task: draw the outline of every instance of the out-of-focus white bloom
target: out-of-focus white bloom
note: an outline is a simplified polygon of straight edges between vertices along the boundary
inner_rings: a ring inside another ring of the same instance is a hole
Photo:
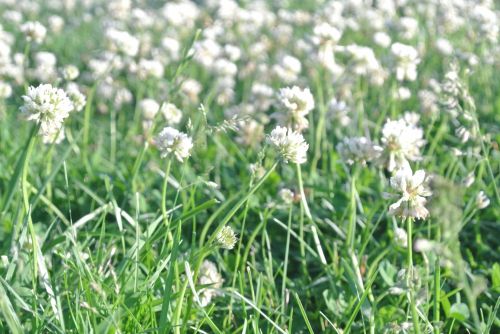
[[[403,114],[403,118],[406,123],[411,126],[417,126],[420,120],[420,115],[417,113],[409,111],[407,111]]]
[[[305,141],[303,136],[298,132],[296,132],[291,129],[283,127],[277,126],[271,133],[268,137],[268,142],[273,145],[278,152],[281,156],[284,162],[290,161],[293,163],[301,164],[307,161],[307,151],[309,146]]]
[[[406,87],[400,87],[396,90],[394,98],[400,101],[404,101],[409,99],[411,96],[411,91]]]
[[[57,60],[56,55],[50,52],[40,51],[35,54],[34,57],[35,63],[35,67],[32,73],[33,77],[42,82],[50,82],[54,81],[57,77],[57,71],[56,66]]]
[[[76,79],[79,75],[80,73],[78,68],[74,65],[68,65],[64,67],[62,71],[63,78],[68,81],[72,81]]]
[[[240,121],[238,127],[241,131],[236,139],[238,143],[251,147],[255,147],[261,142],[264,137],[264,126],[260,123],[255,120],[252,119],[248,120]]]
[[[350,113],[350,109],[346,102],[341,100],[337,100],[336,98],[332,98],[328,104],[328,114],[331,119],[335,121],[339,122],[339,124],[343,126],[347,126],[351,121]]]
[[[398,29],[399,27],[398,32],[401,36],[402,38],[407,39],[411,39],[415,37],[415,36],[418,31],[418,20],[412,17],[403,17],[399,19]]]
[[[421,108],[420,106],[421,111],[429,115],[437,114],[439,111],[438,100],[438,96],[433,92],[429,90],[421,90],[418,94],[418,95],[419,100]]]
[[[280,198],[286,205],[290,205],[293,203],[295,196],[293,192],[290,189],[286,188],[282,188],[279,192],[279,194],[278,194]]]
[[[79,88],[77,84],[72,82],[71,82],[67,84],[66,88],[66,92],[74,107],[74,110],[78,112],[82,110],[85,107],[86,103],[86,96],[81,93]]]
[[[489,8],[485,5],[481,4],[474,4],[471,13],[471,17],[479,28],[480,32],[479,36],[484,35],[491,41],[498,44],[498,34],[500,30],[500,26],[498,20],[498,15],[494,10]]]
[[[427,252],[432,251],[435,247],[436,245],[431,241],[427,239],[423,239],[419,238],[421,239],[417,239],[414,244],[414,250],[417,252]]]
[[[12,94],[12,86],[7,83],[3,81],[0,81],[0,98],[3,99],[9,98]]]
[[[274,91],[271,87],[265,84],[257,82],[254,82],[252,86],[251,92],[251,96],[250,101],[252,101],[252,105],[259,111],[267,111],[273,103]]]
[[[408,246],[407,239],[407,234],[405,230],[401,228],[397,227],[396,226],[394,233],[394,239],[395,243],[401,247],[405,248]]]
[[[64,26],[64,19],[60,16],[56,15],[52,15],[48,18],[48,22],[50,30],[54,33],[60,33],[62,30]]]
[[[351,138],[345,138],[335,147],[345,162],[352,165],[355,161],[364,165],[365,165],[367,161],[371,161],[378,158],[383,150],[380,146],[376,145],[369,140],[365,137],[355,137]]]
[[[282,109],[274,115],[280,124],[292,127],[293,126],[295,130],[300,131],[308,127],[308,123],[307,116],[314,107],[314,99],[309,89],[302,89],[296,86],[280,89],[278,96],[278,100]]]
[[[189,99],[192,103],[197,103],[199,99],[199,95],[202,89],[202,88],[201,84],[197,81],[193,79],[187,79],[182,82],[181,86],[181,90]]]
[[[387,33],[379,31],[374,34],[373,39],[374,43],[381,47],[386,48],[392,43],[390,36]]]
[[[438,51],[443,55],[448,56],[452,54],[454,49],[450,41],[444,38],[438,38],[435,43],[435,46]]]
[[[490,202],[490,200],[483,191],[480,191],[477,195],[475,201],[475,203],[478,209],[483,209],[489,206]]]
[[[274,73],[278,78],[286,83],[291,83],[297,80],[298,76],[302,70],[302,66],[300,60],[290,55],[286,55],[281,58],[279,63],[274,65],[272,69]]]
[[[109,28],[105,34],[110,46],[112,51],[118,51],[128,56],[133,57],[137,55],[139,48],[140,43],[138,39],[126,31],[123,31],[112,28]]]
[[[213,64],[219,57],[222,52],[222,49],[219,43],[214,40],[210,39],[205,39],[196,42],[193,46],[194,59],[206,68],[210,68]]]
[[[178,161],[182,162],[189,157],[193,144],[191,137],[171,127],[165,127],[158,135],[155,140],[155,142],[161,153],[161,157],[164,158],[170,155],[170,154],[174,154]]]
[[[37,43],[42,43],[45,38],[47,30],[40,22],[36,21],[28,21],[21,26],[21,30],[26,37],[26,38],[29,42],[33,41]]]
[[[349,58],[349,65],[353,73],[357,75],[367,77],[372,84],[379,86],[383,84],[385,80],[386,76],[386,72],[381,66],[374,53],[372,49],[368,47],[361,46],[354,44],[352,44],[345,47],[344,51],[348,54]]]
[[[200,267],[198,279],[198,284],[205,286],[198,291],[201,305],[203,307],[209,305],[213,298],[218,295],[218,289],[222,287],[223,279],[217,269],[216,265],[212,262],[208,260],[204,260]]]
[[[231,227],[229,226],[224,226],[218,234],[217,233],[216,240],[220,247],[230,250],[233,249],[238,239],[237,238],[235,233]]]
[[[31,120],[40,125],[40,134],[45,135],[57,132],[61,129],[64,119],[68,117],[70,112],[74,109],[74,107],[71,101],[63,90],[53,87],[49,84],[42,84],[37,87],[29,86],[27,95],[23,96],[24,105],[20,107],[20,111],[26,116],[27,120]]]
[[[390,180],[391,186],[396,190],[402,194],[401,198],[396,202],[390,205],[389,209],[389,213],[403,218],[409,217],[419,219],[426,219],[429,213],[425,206],[427,201],[426,198],[432,194],[425,184],[426,178],[426,173],[422,170],[417,170],[414,175],[408,163],[405,166],[397,171],[395,175]]]
[[[393,120],[388,119],[384,125],[382,131],[382,141],[388,170],[392,171],[403,166],[408,160],[413,161],[421,159],[420,152],[420,148],[426,143],[423,139],[423,130],[420,128],[409,124],[403,119],[393,121]]]
[[[200,11],[195,3],[187,0],[182,0],[175,2],[167,2],[161,10],[162,14],[170,25],[188,30],[192,29],[194,25],[196,20],[200,14]]]
[[[181,47],[179,42],[177,39],[169,37],[164,37],[161,42],[162,47],[168,54],[169,61],[175,61],[179,60],[180,54],[180,49]]]
[[[163,103],[160,108],[160,111],[163,115],[165,119],[168,124],[173,125],[180,123],[180,122],[182,118],[182,110],[178,109],[176,105],[171,103]]]
[[[418,54],[418,52],[414,47],[400,43],[394,43],[391,47],[391,52],[395,59],[395,71],[397,80],[402,81],[406,79],[410,81],[414,81],[417,77],[417,66],[420,61]]]
[[[142,112],[143,117],[148,120],[150,120],[154,119],[160,108],[160,105],[155,100],[150,98],[147,98],[140,101],[138,106],[139,108]]]
[[[137,69],[137,74],[140,79],[157,78],[162,78],[164,73],[164,67],[158,60],[141,59],[138,64]]]

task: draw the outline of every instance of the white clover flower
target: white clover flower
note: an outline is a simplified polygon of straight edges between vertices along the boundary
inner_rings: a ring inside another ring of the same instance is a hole
[[[173,125],[180,123],[180,122],[182,118],[182,110],[178,109],[176,105],[172,103],[163,103],[160,108],[160,111],[168,124]]]
[[[224,226],[218,233],[216,237],[217,242],[220,247],[230,250],[233,249],[238,239],[235,233],[232,228],[228,226]]]
[[[126,31],[121,31],[113,28],[109,28],[105,34],[108,41],[113,51],[117,51],[121,52],[126,55],[132,57],[136,56],[139,50],[139,45],[140,43],[138,39]]]
[[[417,77],[417,66],[420,62],[418,51],[414,47],[400,43],[394,43],[391,47],[391,52],[395,60],[395,67],[396,77],[398,81],[402,81],[406,79],[410,81],[414,81]]]
[[[63,78],[68,81],[72,81],[76,79],[79,75],[80,73],[78,68],[74,65],[70,65],[72,64],[65,66],[62,71]]]
[[[169,127],[165,127],[157,136],[155,142],[161,153],[161,157],[164,158],[170,155],[170,154],[174,154],[178,161],[182,162],[190,156],[190,152],[193,147],[193,143],[191,138],[185,134],[173,128]]]
[[[200,268],[199,273],[198,280],[198,284],[205,286],[198,291],[199,293],[200,302],[202,307],[209,305],[213,298],[218,295],[218,291],[216,289],[222,288],[223,279],[217,269],[216,265],[212,262],[208,260],[204,260]]]
[[[53,87],[49,84],[42,84],[37,87],[30,86],[28,89],[28,93],[22,97],[24,101],[24,105],[20,107],[20,111],[26,116],[27,120],[31,120],[40,125],[40,133],[44,135],[57,132],[61,129],[64,120],[74,108],[73,104],[65,92],[61,89]]]
[[[490,202],[490,200],[483,191],[480,191],[477,195],[475,201],[475,203],[478,209],[483,209],[489,206]]]
[[[150,98],[147,98],[140,101],[139,102],[138,107],[142,112],[143,117],[148,120],[150,120],[154,119],[160,108],[160,105],[155,100]]]
[[[162,78],[164,73],[164,67],[162,63],[156,60],[142,59],[141,59],[138,64],[137,70],[137,74],[140,79],[155,78]]]
[[[295,196],[293,192],[289,189],[288,188],[284,188],[279,191],[278,195],[283,202],[284,203],[287,205],[291,205],[293,203]]]
[[[299,59],[290,55],[284,55],[280,60],[280,62],[272,67],[274,74],[282,81],[286,83],[291,83],[296,81],[302,69],[302,65]]]
[[[267,141],[272,145],[273,145],[278,152],[286,164],[289,160],[293,163],[301,164],[307,161],[307,151],[309,146],[305,141],[303,136],[300,133],[288,128],[277,126],[271,133],[268,137]]]
[[[397,120],[395,121],[388,119],[384,125],[382,131],[382,142],[384,150],[384,156],[388,170],[392,171],[403,166],[409,161],[421,160],[420,149],[425,143],[423,139],[423,130],[417,126],[409,124],[403,119]]]
[[[21,30],[29,42],[33,41],[37,43],[42,43],[46,36],[47,30],[40,22],[36,21],[28,21],[21,26]]]
[[[77,84],[73,82],[71,82],[67,84],[66,88],[66,92],[74,107],[74,110],[78,112],[82,110],[85,107],[86,103],[86,96],[80,92],[80,90]]]
[[[387,48],[391,43],[391,38],[386,32],[380,31],[378,32],[377,32],[373,35],[373,39],[374,43],[383,48]]]
[[[352,138],[345,138],[336,146],[337,150],[346,163],[351,164],[358,162],[365,166],[368,161],[372,161],[380,157],[383,150],[380,146],[376,145],[369,140],[365,137],[356,137]]]
[[[394,176],[390,180],[390,185],[396,190],[402,194],[401,198],[396,202],[390,205],[389,209],[389,213],[403,218],[409,217],[419,219],[424,219],[428,217],[429,213],[425,206],[427,199],[425,198],[432,194],[425,184],[426,179],[426,175],[423,170],[419,170],[413,173],[408,163],[405,166],[398,170]]]
[[[342,126],[346,126],[351,123],[351,119],[350,115],[351,111],[349,107],[346,102],[342,100],[338,100],[334,97],[329,101],[328,106],[328,116],[334,121],[338,122]]]
[[[306,117],[315,105],[313,96],[308,88],[302,89],[296,86],[279,89],[278,98],[279,102],[282,109],[274,115],[280,124],[286,126],[293,126],[295,130],[300,131],[308,127],[308,121]]]
[[[12,89],[11,85],[3,81],[0,81],[0,98],[3,99],[9,98],[12,94]]]

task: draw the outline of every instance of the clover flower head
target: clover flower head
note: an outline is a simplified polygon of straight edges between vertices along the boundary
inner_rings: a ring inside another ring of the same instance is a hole
[[[165,127],[158,135],[155,140],[155,142],[161,153],[161,157],[164,158],[172,154],[176,157],[179,162],[183,162],[187,158],[190,156],[190,153],[193,146],[192,138],[181,132],[171,127]]]
[[[424,219],[428,217],[429,212],[425,207],[427,200],[426,198],[432,194],[426,184],[426,174],[424,170],[419,170],[413,173],[408,163],[403,168],[399,169],[393,177],[391,177],[390,182],[392,188],[401,193],[401,198],[396,202],[390,205],[389,210],[390,214],[404,218],[409,218]]]
[[[303,136],[298,132],[291,130],[293,129],[277,126],[271,133],[268,137],[267,140],[279,153],[284,161],[285,162],[291,161],[293,163],[301,164],[307,161],[307,151],[309,146],[305,141]]]
[[[21,113],[25,115],[27,120],[34,121],[40,125],[40,134],[45,135],[58,132],[61,129],[63,122],[69,115],[72,110],[74,110],[74,106],[64,90],[53,87],[49,84],[42,84],[36,87],[30,86],[26,95],[23,96],[24,104],[20,108]]]

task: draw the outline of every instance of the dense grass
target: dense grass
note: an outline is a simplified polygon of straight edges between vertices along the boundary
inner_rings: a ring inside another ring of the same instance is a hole
[[[113,85],[128,87],[134,99],[118,108],[101,94],[103,79],[87,79],[88,62],[107,46],[102,37],[106,6],[97,5],[92,9],[68,10],[65,29],[57,35],[49,32],[45,43],[28,48],[17,26],[7,22],[1,24],[16,37],[12,52],[26,52],[32,67],[37,50],[56,53],[59,66],[74,64],[83,72],[78,81],[88,100],[85,109],[65,119],[65,140],[59,144],[42,144],[36,125],[19,117],[26,86],[40,83],[29,76],[13,86],[13,96],[1,102],[0,168],[0,333],[321,333],[496,333],[500,328],[500,241],[500,181],[500,94],[498,42],[473,42],[467,26],[447,36],[456,49],[452,55],[444,56],[433,47],[436,39],[431,23],[421,22],[417,36],[404,43],[422,46],[417,81],[400,83],[391,72],[381,86],[371,85],[369,78],[354,75],[344,54],[336,56],[347,70],[340,76],[333,75],[287,41],[272,40],[268,62],[273,65],[280,53],[297,53],[304,67],[295,83],[311,89],[316,107],[308,114],[309,128],[302,132],[309,146],[306,164],[285,163],[264,139],[247,147],[236,140],[247,117],[228,118],[227,110],[241,103],[251,103],[251,83],[264,81],[275,90],[289,85],[274,77],[262,78],[258,73],[236,79],[233,102],[219,106],[216,76],[198,63],[188,50],[203,38],[208,19],[178,34],[181,44],[180,59],[169,62],[161,79],[140,80],[125,70],[112,70]],[[407,110],[420,113],[425,142],[421,161],[411,161],[413,170],[423,169],[433,177],[430,183],[433,195],[426,204],[431,213],[427,220],[407,220],[388,214],[391,172],[375,162],[348,164],[335,147],[345,137],[366,136],[379,143],[386,118],[399,119]],[[182,163],[171,157],[161,159],[153,138],[166,124],[159,115],[148,133],[143,131],[138,103],[144,97],[175,103],[184,113],[179,129],[192,136],[194,145],[191,157]],[[458,65],[459,80],[475,102],[474,106],[461,99],[459,111],[473,116],[468,124],[478,134],[464,144],[455,133],[455,118],[441,104],[435,113],[424,112],[417,92],[428,87],[430,78],[442,82],[453,63]],[[198,282],[204,259],[214,262],[224,281],[207,307],[199,305],[198,293],[209,287]],[[358,31],[345,30],[338,45],[370,45],[380,61],[390,58],[390,50],[372,44],[371,33],[363,28]],[[351,124],[343,126],[329,114],[328,101],[344,95],[351,109]],[[217,246],[216,235],[227,224],[237,233],[238,241],[231,251]],[[198,102],[189,100],[180,87],[185,78],[196,78],[202,86]],[[396,227],[413,229],[407,241],[420,242],[420,247],[404,247],[395,240]],[[239,35],[243,54],[250,54],[257,38]],[[53,11],[40,2],[40,13],[25,17],[44,22]],[[410,88],[411,97],[403,102],[393,96],[400,85]],[[480,63],[471,68],[459,52],[476,53]],[[480,210],[475,196],[482,190],[490,200],[490,205]],[[311,34],[311,24],[294,29],[294,40]],[[285,203],[278,192],[285,187],[294,192],[293,203]],[[154,44],[159,42],[163,30],[150,30]],[[473,171],[475,179],[471,187],[464,186],[464,179]],[[413,280],[408,283],[408,260],[414,264]],[[430,250],[420,251],[423,238],[433,243]],[[262,28],[261,35],[273,36],[273,26]],[[243,56],[237,63],[240,71],[251,58]],[[90,22],[81,21],[84,11],[91,13]],[[279,108],[275,103],[265,112],[269,116]],[[267,134],[274,128],[274,120],[264,126]],[[320,11],[320,5],[311,4],[307,9]],[[395,42],[399,33],[387,30]],[[60,79],[50,83],[63,86]]]

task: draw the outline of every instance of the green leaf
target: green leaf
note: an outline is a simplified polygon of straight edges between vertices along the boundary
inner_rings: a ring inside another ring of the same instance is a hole
[[[462,303],[456,303],[451,306],[450,312],[450,316],[460,321],[463,321],[469,318],[470,314],[469,310],[466,304]]]

